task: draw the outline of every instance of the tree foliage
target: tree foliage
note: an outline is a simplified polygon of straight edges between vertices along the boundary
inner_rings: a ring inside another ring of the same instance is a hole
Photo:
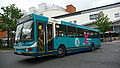
[[[109,19],[106,14],[106,17],[102,11],[101,13],[100,11],[99,16],[96,20],[97,21],[92,22],[97,26],[97,30],[98,28],[102,33],[106,33],[104,32],[111,30],[111,26],[109,26],[113,23],[110,21],[109,20]]]
[[[8,39],[7,43],[9,48],[9,41],[10,33],[11,31],[15,31],[17,22],[18,18],[19,20],[23,15],[23,13],[21,13],[21,9],[17,9],[19,8],[15,7],[15,4],[11,4],[10,6],[2,7],[1,8],[3,11],[3,13],[0,13],[0,21],[4,22],[1,24],[0,25],[0,29],[4,30],[2,31],[7,31]]]
[[[3,21],[3,24],[0,24],[0,28],[4,30],[8,30],[6,31],[11,30],[13,30],[11,31],[15,30],[17,22],[17,20],[21,18],[23,15],[24,14],[20,12],[22,11],[16,7],[15,8],[15,4],[12,4],[12,5],[0,8],[3,10],[3,13],[0,13],[0,20]]]

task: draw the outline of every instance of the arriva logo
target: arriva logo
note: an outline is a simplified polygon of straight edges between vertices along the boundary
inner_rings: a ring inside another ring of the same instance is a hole
[[[89,33],[88,35],[85,31],[84,33],[84,37],[85,39],[83,45],[90,44],[89,40],[90,40],[92,39],[88,39],[89,35]]]

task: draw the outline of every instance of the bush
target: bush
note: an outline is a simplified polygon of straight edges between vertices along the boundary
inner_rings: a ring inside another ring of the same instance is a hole
[[[10,42],[10,46],[8,47],[7,48],[7,43],[5,41],[1,40],[0,41],[0,49],[7,49],[8,50],[13,48],[14,42],[12,42],[14,41]]]

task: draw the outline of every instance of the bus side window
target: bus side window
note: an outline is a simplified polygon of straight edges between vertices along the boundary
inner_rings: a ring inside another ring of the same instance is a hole
[[[47,24],[48,35],[48,39],[51,38],[52,38],[52,24]]]
[[[94,32],[94,38],[99,38],[99,33],[98,32]]]
[[[84,36],[84,30],[80,28],[77,28],[77,37],[79,37],[83,38]]]
[[[56,36],[59,37],[66,37],[67,36],[66,29],[66,25],[58,24],[56,24]]]
[[[52,50],[53,48],[53,34],[52,30],[53,30],[52,24],[47,24],[48,36],[48,50]]]
[[[94,38],[94,32],[93,31],[89,31],[89,38]]]
[[[68,37],[76,37],[77,32],[76,34],[76,28],[74,27],[68,26]]]

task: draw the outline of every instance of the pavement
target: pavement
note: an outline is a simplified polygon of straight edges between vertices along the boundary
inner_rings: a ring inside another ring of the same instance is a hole
[[[14,50],[4,50],[0,49],[0,52],[12,52]]]
[[[116,40],[114,41],[111,42],[116,42],[120,43],[120,40]]]

